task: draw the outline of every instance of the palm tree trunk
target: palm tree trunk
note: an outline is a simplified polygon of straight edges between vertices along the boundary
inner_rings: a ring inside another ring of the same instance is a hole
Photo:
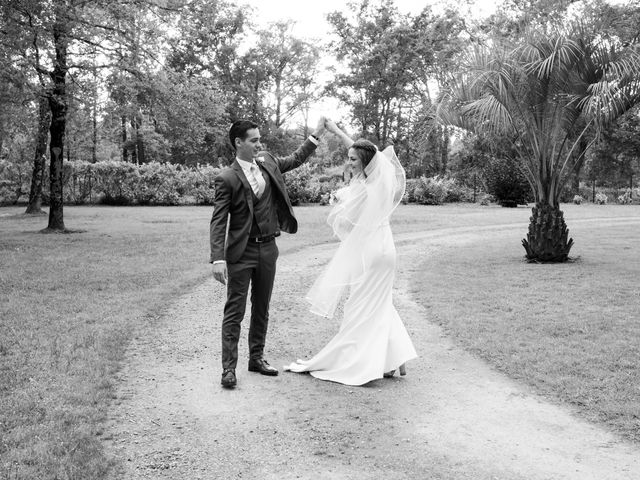
[[[527,238],[521,241],[526,251],[526,258],[531,262],[564,262],[568,260],[568,255],[570,250],[573,245],[573,239],[568,237],[569,231],[564,220],[562,211],[556,206],[552,206],[547,203],[542,203],[538,202],[532,209],[532,217],[531,215]]]

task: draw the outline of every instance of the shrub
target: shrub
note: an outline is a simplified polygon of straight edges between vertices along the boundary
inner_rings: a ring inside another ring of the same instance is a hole
[[[607,195],[601,192],[597,192],[595,198],[595,203],[601,205],[603,205],[607,204],[608,199]]]
[[[408,201],[415,201],[416,203],[438,205],[449,202],[473,201],[473,192],[470,188],[460,185],[455,179],[451,178],[435,176],[436,177],[422,177],[416,182],[407,183]]]
[[[406,185],[405,192],[403,198],[403,203],[411,203],[416,202],[415,195],[415,191],[416,187],[421,183],[420,179],[414,179],[406,179]]]
[[[16,204],[24,196],[28,197],[30,189],[31,173],[33,167],[26,162],[20,163],[13,163],[6,160],[0,160],[0,205],[11,204]]]
[[[526,204],[531,196],[531,188],[524,175],[521,171],[517,162],[512,160],[493,158],[486,167],[484,173],[487,191],[494,196],[497,202],[506,207],[514,207],[520,204]]]
[[[285,182],[288,194],[292,205],[296,205],[313,201],[317,198],[318,194],[310,185],[312,167],[308,164],[303,164],[302,166],[285,174]]]
[[[471,188],[462,184],[453,178],[452,181],[449,185],[449,189],[446,197],[445,202],[451,203],[460,202],[474,202],[474,195],[473,188]],[[476,195],[477,198],[477,192]]]
[[[134,192],[138,174],[136,165],[129,163],[117,161],[96,162],[93,167],[96,177],[96,189],[99,193],[101,202],[110,205],[128,205],[133,204]]]
[[[417,203],[430,205],[440,205],[445,202],[448,192],[450,184],[448,180],[443,178],[435,177],[421,177],[421,184],[415,188],[414,195]]]
[[[78,204],[94,201],[111,205],[173,205],[193,203],[202,204],[212,204],[214,196],[213,180],[219,169],[208,165],[189,167],[167,163],[152,162],[140,165],[117,161],[109,161],[93,163],[77,161],[73,162],[65,162],[64,187],[65,202]],[[43,199],[47,201],[48,184],[43,193]]]
[[[632,193],[631,189],[627,189],[624,194],[621,195],[617,197],[618,203],[625,204],[631,204],[632,202]]]
[[[96,181],[95,164],[83,161],[69,162],[64,161],[64,176],[65,184],[63,189],[65,202],[69,203],[82,204],[92,201]]]
[[[136,181],[133,191],[133,197],[136,204],[143,205],[179,205],[180,189],[184,193],[179,181],[179,172],[181,167],[174,164],[166,163],[151,162],[139,166],[137,173],[135,177]]]
[[[456,179],[452,178],[435,176],[436,177],[424,177],[407,179],[405,193],[402,200],[403,203],[415,203],[437,205],[444,203],[455,202],[473,202],[474,198],[472,188],[460,184]]]
[[[215,195],[214,184],[214,180],[219,171],[219,169],[210,165],[202,165],[198,164],[190,173],[189,184],[189,190],[194,199],[195,203],[202,205],[212,205]]]
[[[483,206],[487,206],[491,203],[495,202],[495,198],[492,195],[488,194],[484,194],[480,197],[479,203]]]

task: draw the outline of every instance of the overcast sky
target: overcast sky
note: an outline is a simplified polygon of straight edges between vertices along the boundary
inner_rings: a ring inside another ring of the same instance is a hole
[[[261,19],[260,23],[290,18],[296,21],[295,35],[301,37],[324,39],[330,32],[330,27],[326,20],[326,14],[335,11],[345,11],[347,2],[343,0],[257,0],[250,3],[256,10]],[[436,12],[438,8],[442,8],[448,3],[455,3],[458,7],[465,1],[441,0],[394,0],[401,13],[418,14],[427,5],[432,5]],[[470,1],[473,5],[472,10],[474,15],[485,16],[494,10],[495,0]]]

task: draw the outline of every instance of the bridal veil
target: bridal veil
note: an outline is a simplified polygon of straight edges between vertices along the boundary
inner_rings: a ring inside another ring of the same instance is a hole
[[[327,219],[335,234],[342,242],[334,256],[325,269],[312,286],[306,298],[310,303],[312,312],[325,317],[332,317],[344,289],[357,284],[362,281],[371,265],[371,256],[366,255],[367,243],[378,241],[379,237],[375,233],[382,226],[388,225],[391,214],[401,201],[405,191],[406,180],[404,171],[392,147],[388,146],[384,151],[378,151],[364,170],[364,176],[354,177],[349,185],[338,190],[335,195],[336,201]]]

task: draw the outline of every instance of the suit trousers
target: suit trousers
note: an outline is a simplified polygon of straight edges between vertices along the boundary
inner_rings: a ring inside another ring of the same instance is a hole
[[[235,369],[238,361],[238,344],[241,328],[241,323],[245,314],[249,287],[251,283],[251,312],[248,342],[250,358],[257,359],[262,358],[264,349],[269,317],[269,307],[276,270],[276,263],[279,252],[275,240],[264,243],[248,243],[244,253],[238,261],[227,265],[228,278],[227,295],[222,324],[222,369]]]

